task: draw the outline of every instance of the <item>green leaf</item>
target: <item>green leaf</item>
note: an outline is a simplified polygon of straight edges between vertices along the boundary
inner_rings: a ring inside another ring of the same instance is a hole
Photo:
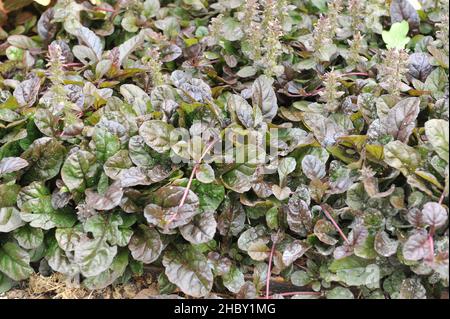
[[[403,20],[402,22],[396,22],[392,24],[389,31],[383,31],[382,34],[383,41],[385,42],[388,49],[404,49],[407,43],[409,43],[410,39],[407,35],[409,31],[409,26],[408,22]]]
[[[209,164],[205,163],[200,165],[199,166],[196,172],[196,178],[201,182],[206,184],[214,182],[215,178],[215,174],[213,169]]]
[[[137,86],[130,84],[123,84],[120,88],[120,92],[124,97],[127,103],[131,104],[138,115],[142,115],[147,114],[150,110],[150,98],[147,93]]]
[[[150,120],[152,121],[147,121],[142,124],[139,129],[139,134],[144,140],[146,144],[159,153],[163,153],[171,149],[170,140],[170,134],[173,129],[172,126],[163,121],[157,120]]]
[[[98,174],[99,166],[96,157],[91,153],[83,150],[79,150],[69,155],[69,156],[64,163],[61,170],[61,177],[67,187],[71,191],[75,191],[84,192],[85,189],[91,187],[95,185],[95,181]]]
[[[34,273],[33,269],[29,265],[30,261],[30,257],[28,253],[16,244],[11,242],[7,242],[0,247],[0,272],[2,272],[12,279],[17,281],[27,279],[30,275]]]
[[[207,296],[212,289],[213,281],[213,274],[211,269],[208,264],[207,259],[193,247],[184,245],[186,246],[180,246],[175,250],[170,250],[165,253],[162,262],[165,268],[165,273],[169,281],[178,286],[185,294],[198,298]]]
[[[421,157],[419,153],[413,148],[399,141],[394,141],[387,144],[384,148],[384,160],[388,165],[397,169],[401,171],[404,175],[408,175],[413,172],[419,166],[421,161]]]
[[[413,130],[416,125],[416,119],[420,111],[420,98],[407,98],[402,100],[394,106],[382,120],[382,124],[385,128],[387,133],[391,135],[396,139],[402,142],[407,143],[410,136]]]
[[[427,78],[424,85],[424,89],[428,91],[431,91],[432,95],[435,99],[440,99],[445,97],[445,91],[446,85],[448,82],[448,77],[447,73],[444,69],[439,67],[439,68],[434,69]]]
[[[149,147],[144,141],[142,136],[137,135],[130,138],[128,146],[129,156],[131,160],[136,166],[141,167],[146,167],[151,168],[161,162],[169,160]]]
[[[305,286],[311,283],[313,279],[306,271],[300,270],[301,271],[296,271],[291,274],[291,281],[293,285],[301,287]]]
[[[14,281],[2,273],[0,271],[0,294],[2,294],[6,292],[11,289],[14,285]]]
[[[88,28],[83,26],[80,23],[80,26],[76,29],[76,33],[75,35],[80,38],[83,43],[91,49],[95,54],[98,60],[100,60],[103,52],[103,45],[101,40],[93,31]]]
[[[191,221],[192,217],[199,213],[199,200],[197,195],[190,189],[183,205],[179,207],[181,200],[184,197],[185,187],[168,186],[158,189],[154,194],[154,202],[146,206],[144,210],[144,215],[149,223],[164,229],[166,227],[174,228],[185,225]]]
[[[112,184],[103,195],[96,192],[91,189],[87,189],[85,192],[86,196],[86,204],[90,207],[97,210],[110,210],[114,208],[120,204],[123,194],[123,189],[121,185],[120,181],[119,181]]]
[[[8,233],[24,225],[24,221],[22,221],[20,214],[20,212],[14,207],[4,207],[0,208],[0,233]]]
[[[107,241],[112,245],[117,245],[121,247],[126,246],[129,242],[133,233],[130,229],[124,228],[119,228],[123,223],[123,221],[119,214],[115,213],[106,215],[99,214],[88,219],[86,221],[84,224],[84,230],[88,232],[92,233],[94,238],[103,238]]]
[[[279,226],[279,220],[278,214],[279,216],[279,211],[278,207],[273,207],[269,209],[266,214],[266,220],[267,226],[271,229],[277,229]]]
[[[226,198],[224,202],[219,209],[221,213],[218,218],[218,230],[222,236],[236,236],[243,230],[245,222],[246,216],[243,206],[241,205],[239,201],[233,201],[228,198]]]
[[[260,240],[258,239],[251,243],[248,248],[247,253],[253,260],[259,261],[263,261],[269,257],[270,248],[267,246],[264,240]]]
[[[352,286],[360,286],[364,285],[370,288],[378,288],[380,279],[380,270],[379,266],[375,264],[372,264],[365,267],[361,267],[337,270],[336,275],[338,280],[341,281],[347,285]]]
[[[43,137],[34,141],[27,150],[20,156],[30,164],[25,170],[21,180],[25,183],[28,183],[34,181],[46,181],[54,177],[59,174],[61,166],[63,162],[66,151],[63,145],[55,139],[48,137]]]
[[[244,78],[251,77],[255,75],[257,70],[256,69],[255,67],[251,66],[246,66],[242,68],[235,74],[238,76]]]
[[[383,231],[378,231],[375,237],[374,246],[374,247],[377,253],[382,256],[387,257],[394,255],[397,251],[398,245],[399,247],[399,242],[389,237],[387,233]]]
[[[237,294],[245,283],[245,280],[244,275],[236,266],[232,266],[228,272],[223,275],[223,283],[226,288],[230,291]]]
[[[247,251],[249,250],[252,243],[258,241],[259,239],[262,243],[267,244],[269,241],[269,236],[268,236],[266,228],[262,225],[257,225],[256,227],[252,227],[242,233],[239,238],[237,243],[240,250]]]
[[[15,205],[17,200],[17,196],[21,188],[20,185],[14,184],[8,183],[10,184],[0,184],[0,207],[10,207]]]
[[[314,235],[322,242],[328,245],[334,245],[339,241],[333,236],[337,233],[333,225],[329,220],[325,219],[319,219],[316,223],[314,227]]]
[[[199,201],[199,205],[200,211],[204,212],[211,211],[216,211],[224,199],[225,197],[225,189],[222,185],[214,184],[204,184],[194,180],[192,183],[192,189],[194,193],[198,195]]]
[[[103,167],[105,174],[110,178],[114,180],[120,180],[123,173],[128,169],[132,168],[132,163],[129,157],[128,150],[121,150],[116,153],[108,159],[105,163]]]
[[[221,33],[226,40],[231,41],[236,41],[241,39],[243,35],[239,22],[231,17],[226,17],[228,18],[223,19]]]
[[[400,288],[402,283],[405,278],[405,273],[401,270],[397,269],[389,276],[383,281],[383,289],[393,298],[399,294]]]
[[[365,190],[363,183],[354,183],[348,190],[346,196],[346,202],[349,207],[353,209],[358,210],[364,209],[367,205],[367,203],[370,198],[366,191]]]
[[[158,259],[163,249],[163,244],[161,240],[158,232],[154,229],[141,224],[138,229],[133,235],[128,246],[134,259],[142,262],[146,264],[150,264]]]
[[[374,242],[375,238],[374,235],[369,234],[364,240],[363,242],[358,245],[354,248],[354,252],[356,256],[367,259],[375,259],[377,256],[377,254],[374,247]]]
[[[259,107],[261,111],[264,120],[270,123],[277,113],[278,109],[278,105],[276,96],[273,87],[273,80],[265,75],[260,75],[255,81],[252,86],[252,98],[253,104]]]
[[[185,239],[193,244],[197,244],[206,243],[213,239],[216,232],[217,224],[213,212],[204,212],[194,216],[191,222],[187,224],[180,227],[180,233]]]
[[[238,193],[243,193],[248,191],[252,186],[252,177],[255,172],[255,168],[253,165],[245,164],[240,164],[233,169],[226,173],[221,176],[221,179],[225,187],[234,191]]]
[[[400,288],[400,292],[399,299],[427,299],[426,297],[426,293],[427,293],[425,288],[422,284],[419,278],[408,278],[403,281]]]
[[[354,296],[352,292],[347,288],[341,287],[336,287],[326,292],[326,298],[329,299],[354,299]]]
[[[164,34],[165,35],[169,37],[176,37],[179,33],[180,28],[179,23],[176,17],[172,16],[168,16],[163,19],[155,21],[155,25],[158,29],[163,30]]]
[[[19,157],[6,157],[0,160],[0,176],[4,174],[6,174],[20,170],[28,166],[28,162],[25,160]]]
[[[125,250],[121,250],[117,255],[109,268],[103,272],[98,275],[91,277],[86,278],[83,282],[83,285],[87,288],[92,290],[97,289],[102,289],[114,283],[119,277],[123,275],[128,265],[128,252]]]
[[[127,12],[124,16],[121,22],[121,25],[124,30],[131,33],[136,33],[139,29],[138,25],[137,27],[138,19],[136,16],[134,16],[132,12]]]
[[[69,208],[57,210],[53,208],[51,200],[51,195],[47,187],[41,182],[33,182],[29,186],[23,187],[18,196],[17,201],[18,206],[21,210],[21,216],[22,220],[29,222],[32,227],[42,228],[42,229],[47,230],[56,227],[70,227],[76,222],[76,217]]]
[[[85,276],[88,277],[96,276],[106,270],[110,267],[117,252],[117,246],[109,246],[103,238],[94,239],[90,239],[85,236],[75,248],[74,255],[74,261],[79,265],[81,273]]]
[[[449,122],[444,120],[438,119],[433,119],[425,122],[425,132],[427,137],[433,148],[439,156],[449,164]]]
[[[284,209],[287,215],[287,222],[290,229],[294,232],[302,236],[307,236],[313,228],[312,218],[313,219],[311,211],[310,211],[307,203],[302,198],[302,194],[297,192],[292,195]]]
[[[295,158],[291,157],[284,157],[280,162],[278,168],[278,173],[280,180],[280,181],[284,181],[288,175],[294,171],[296,167],[296,162]]]
[[[35,249],[39,247],[43,242],[44,238],[44,234],[41,228],[34,228],[28,225],[26,225],[14,231],[13,235],[16,240],[21,247],[25,249]]]
[[[312,180],[317,179],[322,179],[326,174],[326,170],[325,165],[317,156],[313,155],[306,155],[303,159],[301,163],[302,170],[305,175],[310,179]]]
[[[121,146],[120,140],[118,136],[113,134],[109,131],[107,129],[98,127],[99,128],[95,128],[92,138],[93,143],[95,151],[95,156],[98,161],[104,162],[119,151]]]
[[[308,251],[311,247],[307,244],[306,243],[299,240],[295,240],[290,243],[286,245],[282,253],[282,260],[284,264],[284,265],[289,266],[298,259],[304,255],[306,251]]]
[[[81,225],[77,225],[76,227],[70,228],[58,228],[55,232],[55,238],[60,248],[67,252],[72,251],[74,251],[77,246],[80,242],[84,234]]]
[[[356,256],[350,256],[344,258],[335,260],[330,264],[329,269],[330,271],[335,272],[344,269],[358,268],[367,266],[370,262],[366,260]]]
[[[145,0],[144,5],[144,9],[143,13],[146,17],[151,18],[155,16],[160,8],[160,1],[158,0]]]
[[[56,271],[69,276],[79,275],[80,272],[79,265],[73,262],[72,254],[67,253],[62,249],[58,245],[54,239],[50,243],[48,251],[46,255],[46,260],[47,258],[48,263],[52,270]]]

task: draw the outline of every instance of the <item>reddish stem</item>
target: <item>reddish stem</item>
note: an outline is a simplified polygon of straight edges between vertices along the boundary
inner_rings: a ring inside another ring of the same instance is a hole
[[[68,67],[79,66],[84,66],[84,64],[75,62],[73,63],[69,63],[63,64],[64,67]]]
[[[183,194],[183,195],[182,199],[181,199],[178,207],[181,208],[184,204],[187,197],[194,177],[198,169],[199,165],[199,163],[196,163],[193,168],[187,185]]]
[[[314,90],[311,92],[303,94],[302,96],[306,97],[318,95],[319,93],[323,91],[323,88]]]
[[[445,197],[445,188],[441,195],[439,201],[439,203],[441,206]]]
[[[430,254],[428,258],[431,263],[434,259],[434,243],[433,236],[430,234],[428,239],[429,243]]]
[[[279,293],[275,295],[284,296],[289,296],[300,295],[309,296],[307,295],[315,296],[319,296],[322,294],[319,292],[311,292],[303,291],[300,291],[296,292],[289,292]],[[266,296],[266,299],[274,298],[272,297],[276,294],[270,296],[267,298]]]
[[[430,232],[428,238],[429,250],[430,250],[428,258],[427,258],[429,262],[432,262],[434,259],[434,238],[433,240],[434,233],[435,231],[434,226],[431,226]]]
[[[102,11],[106,12],[115,13],[116,11],[116,10],[108,8],[100,7],[95,7],[94,10],[97,11]]]
[[[343,232],[339,226],[328,211],[326,209],[323,204],[321,206],[324,212],[327,217],[332,223],[340,235],[344,240],[347,244],[351,244],[350,243],[348,239]]]
[[[199,167],[201,162],[214,145],[217,141],[217,139],[216,139],[212,141],[211,141],[205,149],[201,156],[199,160],[194,166],[191,173],[189,180],[182,197],[178,206],[178,208],[181,208],[184,204],[189,193],[190,188],[194,177]],[[178,209],[177,212],[171,217],[166,226],[166,229],[178,216]]]
[[[346,76],[369,76],[369,74],[364,72],[348,72],[350,73],[345,73],[340,75],[341,77]]]
[[[271,268],[273,257],[275,250],[276,243],[278,239],[279,231],[278,231],[272,245],[269,257],[267,274],[266,279],[266,299],[269,299],[270,286],[271,272]]]

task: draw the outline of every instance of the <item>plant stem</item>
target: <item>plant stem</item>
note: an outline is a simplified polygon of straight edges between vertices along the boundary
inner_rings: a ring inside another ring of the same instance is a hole
[[[68,68],[79,66],[80,67],[84,66],[84,64],[82,63],[75,62],[71,63],[66,63],[62,65],[63,67]]]
[[[314,296],[318,296],[323,295],[319,292],[318,292],[300,291],[295,291],[297,292],[289,292],[279,293],[271,295],[268,298],[266,295],[265,299],[269,299],[273,298],[274,295],[285,296],[289,296],[300,295],[307,296],[309,295]]]
[[[439,203],[441,206],[445,197],[445,188],[441,195],[439,201]]]
[[[178,209],[181,208],[184,204],[189,193],[190,188],[195,175],[202,161],[207,154],[215,144],[217,141],[217,139],[213,139],[207,146],[199,159],[199,161],[195,164],[193,168],[187,185],[185,189],[182,197],[178,206]],[[178,210],[177,211],[171,218],[168,222],[166,226],[167,228],[178,216]]]
[[[302,94],[302,96],[307,97],[318,95],[319,93],[323,91],[323,88],[318,88],[320,89],[316,89],[310,92],[309,92]]]
[[[330,220],[340,235],[344,240],[347,244],[351,244],[350,243],[348,239],[343,232],[339,226],[328,211],[326,209],[323,204],[321,207],[323,210],[328,219]]]
[[[108,8],[102,7],[95,7],[94,10],[97,11],[102,11],[106,12],[115,13],[116,11],[116,10]]]
[[[433,238],[435,230],[433,225],[432,227],[431,225],[430,232],[428,237],[429,251],[428,261],[431,262],[434,260],[434,240]]]
[[[64,67],[68,67],[79,66],[84,66],[84,64],[76,62],[72,62],[74,63],[69,63],[63,64]]]
[[[279,231],[280,230],[278,230],[275,238],[272,245],[269,257],[267,274],[266,279],[266,299],[269,299],[270,285],[271,273],[271,269],[273,257],[275,250],[276,243],[278,239]]]
[[[181,199],[178,207],[181,208],[184,204],[189,192],[189,190],[191,186],[193,179],[199,166],[198,164],[195,164],[192,170],[190,177],[188,181],[188,183],[183,194],[182,199]]]
[[[214,145],[217,141],[215,138],[214,140],[209,143],[202,154],[199,160],[194,166],[187,185],[182,198],[180,202],[179,207],[183,206],[186,199],[188,195],[189,191],[191,185],[196,172],[200,166],[201,162]]]
[[[369,76],[369,74],[364,72],[348,72],[350,73],[345,73],[340,75],[340,77],[349,76]]]

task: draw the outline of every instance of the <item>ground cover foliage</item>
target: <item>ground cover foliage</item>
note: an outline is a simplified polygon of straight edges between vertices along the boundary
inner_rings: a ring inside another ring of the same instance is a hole
[[[268,298],[441,298],[448,290],[448,191],[449,187],[448,8],[447,1],[415,0],[278,0],[98,0],[84,1],[66,0],[0,1],[0,294],[33,276],[64,276],[70,283],[91,290],[122,284],[142,275],[147,264],[161,269],[157,280],[160,297],[167,298],[174,294],[191,297]],[[271,283],[275,279],[297,288],[274,295]],[[190,140],[173,140],[171,132],[184,128]],[[245,161],[235,160],[236,148],[245,150]],[[253,138],[266,138],[262,146],[249,143]],[[252,157],[254,148],[265,154]]]

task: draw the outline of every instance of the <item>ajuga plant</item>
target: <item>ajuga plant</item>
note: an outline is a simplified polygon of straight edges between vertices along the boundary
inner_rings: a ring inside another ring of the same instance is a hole
[[[377,0],[323,1],[301,0],[172,0],[98,0],[0,1],[0,294],[27,284],[28,277],[60,275],[73,285],[92,290],[123,284],[150,272],[158,283],[158,298],[186,297],[205,298],[353,298],[397,299],[440,298],[448,296],[449,90],[448,4],[444,1]]]

